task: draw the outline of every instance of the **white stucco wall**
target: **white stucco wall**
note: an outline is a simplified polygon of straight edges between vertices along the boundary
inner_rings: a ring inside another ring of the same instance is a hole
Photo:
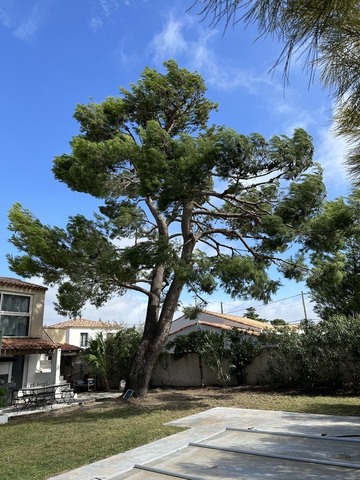
[[[108,334],[115,334],[120,330],[116,329],[109,329],[103,330],[100,328],[98,329],[82,327],[72,327],[67,329],[66,328],[66,333],[65,337],[66,339],[66,343],[76,346],[81,347],[81,333],[88,333],[89,339],[94,339],[101,331],[105,339]]]

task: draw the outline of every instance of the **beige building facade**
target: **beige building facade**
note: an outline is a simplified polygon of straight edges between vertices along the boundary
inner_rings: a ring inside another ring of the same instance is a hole
[[[43,324],[46,287],[38,285],[18,279],[6,277],[0,277],[0,334],[1,338],[0,361],[0,383],[5,384],[14,383],[17,390],[29,385],[35,386],[41,384],[55,384],[60,382],[60,365],[62,353],[70,353],[75,351],[75,347],[54,342],[43,336]]]
[[[88,346],[90,340],[95,338],[101,332],[104,338],[111,335],[115,335],[124,326],[113,322],[96,321],[79,318],[70,320],[44,327],[44,330],[49,337],[55,342],[65,343],[77,346],[84,349]]]

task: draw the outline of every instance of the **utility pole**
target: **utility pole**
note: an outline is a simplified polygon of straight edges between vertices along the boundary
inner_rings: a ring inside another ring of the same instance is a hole
[[[304,320],[306,321],[308,320],[307,315],[305,303],[304,297],[304,293],[302,292],[301,291],[302,301],[304,312]]]
[[[306,309],[304,297],[304,294],[301,290],[302,301],[304,312],[304,321],[306,328],[308,325],[308,319]]]

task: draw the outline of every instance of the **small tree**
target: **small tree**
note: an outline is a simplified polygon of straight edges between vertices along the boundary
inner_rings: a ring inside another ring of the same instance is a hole
[[[257,338],[253,336],[251,331],[247,332],[238,328],[234,328],[226,334],[229,363],[229,373],[237,379],[238,386],[246,382],[246,368],[252,364],[255,359],[263,350],[263,345],[259,342]]]
[[[118,385],[121,380],[127,380],[128,378],[133,358],[139,346],[142,336],[142,331],[135,327],[128,328],[124,327],[113,336],[107,337],[106,342],[106,354],[108,370],[108,375],[109,381],[114,381],[115,378]]]
[[[96,337],[90,340],[89,345],[84,354],[85,359],[90,366],[94,367],[101,377],[104,391],[109,391],[108,373],[107,354],[106,342],[101,332],[96,335]]]
[[[263,319],[257,314],[256,309],[255,307],[248,307],[244,313],[244,316],[247,318],[255,320],[266,323],[268,321],[264,319]]]
[[[274,319],[270,321],[271,325],[276,326],[283,326],[287,324],[287,323],[284,319],[276,318],[278,319]]]

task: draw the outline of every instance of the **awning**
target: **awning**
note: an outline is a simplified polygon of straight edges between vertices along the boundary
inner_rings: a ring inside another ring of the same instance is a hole
[[[78,347],[73,345],[57,343],[45,339],[28,337],[19,338],[9,337],[5,337],[2,339],[1,356],[10,357],[17,355],[36,354],[51,354],[55,350],[59,348],[61,349],[62,353],[75,353],[82,350]]]

